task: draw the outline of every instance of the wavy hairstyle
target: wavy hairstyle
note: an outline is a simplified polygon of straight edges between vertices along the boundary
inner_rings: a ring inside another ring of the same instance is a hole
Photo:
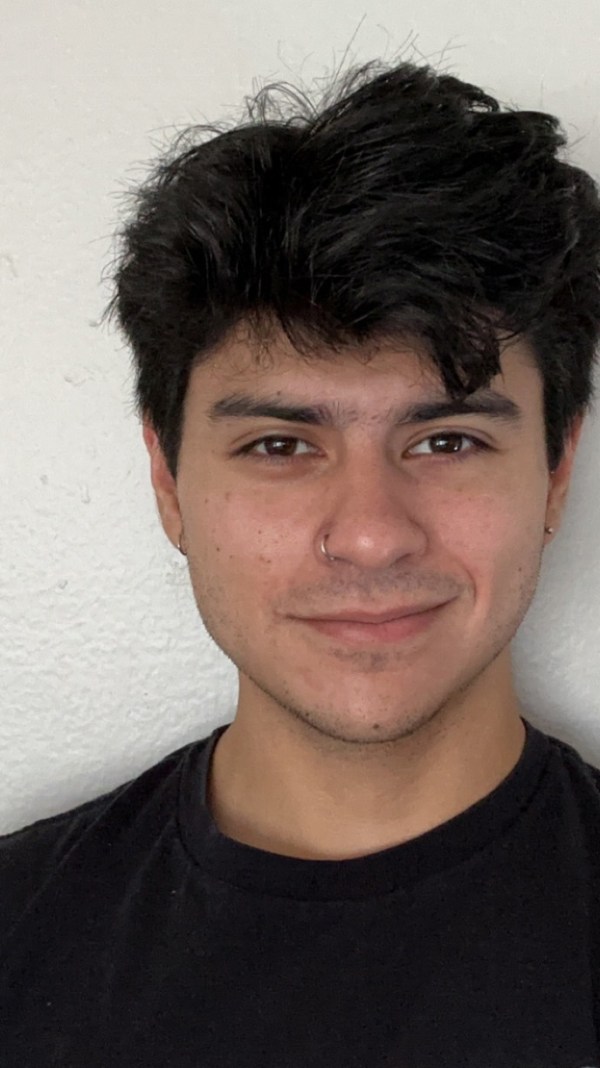
[[[208,358],[243,323],[264,347],[282,328],[301,358],[321,358],[376,342],[419,336],[453,399],[482,388],[501,370],[499,336],[527,338],[543,380],[548,470],[558,466],[575,417],[592,406],[594,355],[600,332],[600,203],[597,185],[586,172],[558,158],[567,141],[558,119],[548,114],[504,107],[480,88],[426,66],[405,62],[389,67],[378,61],[353,68],[323,94],[318,108],[293,85],[271,84],[246,101],[247,116],[232,125],[194,126],[179,137],[133,194],[132,209],[120,231],[109,317],[116,318],[134,353],[137,411],[152,421],[172,474],[176,476],[186,390],[192,366]]]

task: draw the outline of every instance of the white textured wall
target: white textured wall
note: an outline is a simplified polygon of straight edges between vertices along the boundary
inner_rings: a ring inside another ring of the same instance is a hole
[[[107,265],[123,184],[138,177],[175,127],[228,116],[259,83],[302,76],[307,85],[339,64],[354,35],[347,61],[387,58],[407,41],[407,58],[421,56],[491,90],[507,102],[558,113],[576,143],[571,157],[599,177],[600,7],[597,0],[451,0],[372,0],[368,6],[352,0],[124,0],[0,0],[1,52],[0,278],[2,283],[0,369],[2,521],[0,547],[0,833],[70,807],[118,784],[170,751],[232,718],[237,692],[235,670],[207,637],[194,607],[183,558],[173,551],[160,529],[149,480],[147,457],[132,407],[130,361],[116,337],[97,324],[108,294],[99,277]],[[600,425],[594,414],[582,436],[566,520],[556,541],[547,549],[537,597],[514,643],[516,676],[532,721],[576,745],[589,761],[600,763]]]

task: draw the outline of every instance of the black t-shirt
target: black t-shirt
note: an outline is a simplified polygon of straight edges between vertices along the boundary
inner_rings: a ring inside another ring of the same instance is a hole
[[[171,754],[127,784],[73,810],[0,838],[0,1063],[3,1068],[407,1068],[597,1068],[600,1064],[600,771],[587,764],[573,748],[526,723],[527,737],[518,765],[491,794],[451,820],[413,840],[368,856],[340,861],[308,860],[281,856],[236,842],[218,831],[206,803],[207,772],[214,745],[224,728]]]

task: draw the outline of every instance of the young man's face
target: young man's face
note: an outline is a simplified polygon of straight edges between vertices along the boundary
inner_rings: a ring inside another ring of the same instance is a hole
[[[509,644],[526,613],[536,589],[547,523],[556,527],[564,501],[581,421],[559,470],[551,477],[546,465],[541,378],[523,341],[504,350],[501,373],[489,385],[520,408],[520,420],[502,420],[483,414],[462,414],[409,425],[398,422],[408,405],[445,399],[440,378],[409,344],[383,347],[367,365],[347,355],[310,363],[297,359],[284,341],[267,363],[258,364],[247,344],[238,339],[192,372],[186,400],[178,478],[172,481],[151,427],[144,430],[152,460],[153,481],[165,530],[175,546],[183,527],[193,591],[207,631],[240,671],[240,705],[288,711],[325,735],[356,741],[394,739],[417,728],[447,703],[476,689],[478,702],[495,699],[509,677]],[[443,602],[425,628],[391,640],[375,627],[370,640],[357,632],[326,633],[306,620],[352,610],[373,613]],[[329,408],[339,425],[317,425],[267,416],[210,418],[218,403],[242,394],[287,405]],[[274,439],[249,452],[246,447],[267,435]],[[320,548],[324,535],[334,562],[327,561]]]

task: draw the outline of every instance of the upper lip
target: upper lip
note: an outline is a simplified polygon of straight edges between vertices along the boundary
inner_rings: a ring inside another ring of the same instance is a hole
[[[341,613],[312,616],[308,618],[324,621],[346,621],[370,623],[375,624],[393,620],[429,610],[441,606],[440,602],[408,606],[399,606],[380,613],[373,613],[357,610],[348,610]]]

